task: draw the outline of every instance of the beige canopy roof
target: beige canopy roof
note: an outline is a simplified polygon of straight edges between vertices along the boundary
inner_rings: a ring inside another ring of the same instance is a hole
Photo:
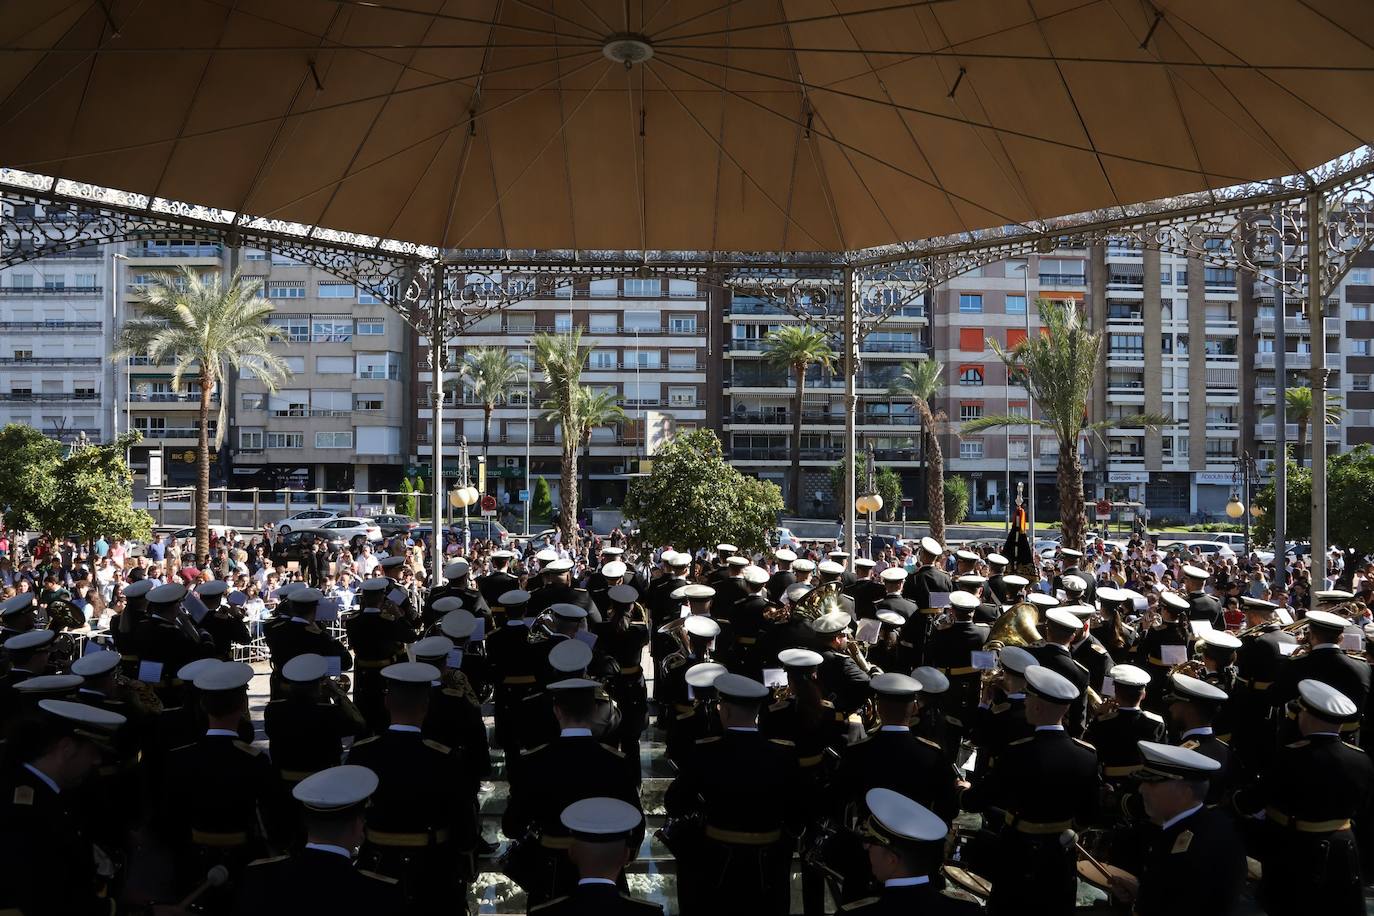
[[[1300,172],[1374,138],[1374,16],[1364,0],[711,0],[0,0],[0,165],[245,213],[454,248],[845,250],[1027,221]]]

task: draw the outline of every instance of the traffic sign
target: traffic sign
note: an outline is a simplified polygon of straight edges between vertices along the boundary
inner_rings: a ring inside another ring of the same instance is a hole
[[[482,517],[495,517],[497,513],[495,509],[483,509],[480,513]]]
[[[484,515],[491,511],[493,514],[497,506],[497,499],[493,496],[489,494],[482,496],[480,505]]]
[[[1111,502],[1104,498],[1098,500],[1095,507],[1097,521],[1110,520],[1111,514]]]
[[[518,501],[523,502],[528,502],[530,499],[530,491],[523,489],[519,491],[518,497]]]

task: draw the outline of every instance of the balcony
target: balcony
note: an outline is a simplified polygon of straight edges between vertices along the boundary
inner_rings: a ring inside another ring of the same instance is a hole
[[[724,418],[724,423],[738,425],[760,425],[789,426],[793,423],[794,415],[791,411],[768,412],[748,411],[738,411]],[[867,426],[888,426],[919,427],[919,419],[914,415],[897,415],[866,413],[856,417],[856,424]],[[802,423],[808,425],[819,425],[838,426],[844,424],[844,414],[806,411],[802,415]]]
[[[223,253],[223,247],[217,244],[203,244],[167,245],[140,245],[130,248],[127,253],[130,258],[220,258]]]
[[[1038,281],[1041,286],[1059,287],[1072,286],[1085,286],[1085,274],[1079,274],[1039,273]]]
[[[1265,441],[1274,441],[1277,436],[1277,423],[1271,422],[1258,422],[1254,424],[1254,433],[1256,438]],[[1296,442],[1298,434],[1297,424],[1288,422],[1285,426],[1285,437],[1290,442]],[[1341,429],[1337,426],[1327,426],[1327,439],[1338,443],[1341,438]],[[1312,431],[1310,425],[1307,429],[1306,435],[1310,438]]]
[[[37,332],[98,331],[102,329],[102,323],[98,321],[73,321],[55,320],[38,322],[22,321],[12,321],[0,322],[0,332],[10,331],[21,332]]]
[[[196,427],[176,428],[155,428],[143,429],[136,426],[135,430],[140,433],[145,440],[164,441],[180,439],[188,440],[198,440],[199,432]],[[215,433],[211,430],[209,436],[213,440]]]
[[[0,366],[34,366],[38,367],[49,366],[53,367],[64,366],[78,366],[86,367],[101,366],[105,361],[100,357],[55,356],[37,357],[29,356],[23,357],[0,357]]]
[[[1285,364],[1287,370],[1304,369],[1312,368],[1311,351],[1294,352],[1289,351],[1286,356]],[[1255,354],[1255,367],[1260,368],[1273,368],[1275,364],[1275,355],[1272,351]],[[1326,353],[1325,369],[1341,369],[1341,355],[1337,353]]]
[[[28,298],[32,297],[53,298],[70,298],[96,296],[103,294],[103,286],[26,287],[18,286],[5,286],[0,288],[0,297],[9,297]]]
[[[15,392],[0,392],[0,402],[28,403],[33,402],[99,402],[100,398],[99,393],[69,392]]]
[[[1285,334],[1311,335],[1311,322],[1305,317],[1290,317],[1285,318],[1284,325]],[[1342,332],[1342,319],[1333,317],[1326,317],[1323,322],[1327,335],[1336,335]],[[1270,315],[1257,318],[1258,329],[1263,332],[1274,332],[1276,324],[1276,316]]]
[[[144,392],[135,390],[128,394],[127,400],[134,403],[192,403],[199,404],[200,396],[199,392]],[[218,403],[220,397],[216,391],[211,393],[211,403]]]
[[[64,442],[74,441],[79,436],[84,435],[87,440],[98,441],[102,435],[102,431],[98,428],[65,428],[59,431],[55,430],[47,435],[51,438]]]

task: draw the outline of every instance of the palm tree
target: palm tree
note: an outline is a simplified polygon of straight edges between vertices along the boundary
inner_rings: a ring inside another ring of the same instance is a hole
[[[578,391],[575,414],[575,424],[581,432],[578,440],[584,450],[582,466],[583,470],[583,497],[590,505],[590,448],[592,432],[598,428],[605,428],[624,421],[627,417],[618,402],[618,396],[614,391],[606,390],[599,391],[583,385]],[[568,436],[568,427],[564,426],[564,436]],[[545,415],[552,421],[557,418]],[[545,403],[546,409],[552,405]]]
[[[215,441],[217,447],[222,443],[226,422],[227,398],[224,393],[228,365],[241,373],[247,369],[273,393],[291,374],[284,360],[270,350],[271,342],[285,337],[284,330],[267,322],[275,307],[259,295],[262,281],[234,276],[226,285],[219,274],[201,275],[189,267],[182,267],[178,274],[158,273],[138,290],[143,315],[126,321],[112,359],[145,354],[154,362],[173,361],[172,388],[178,390],[189,375],[199,386],[198,470],[195,507],[196,553],[200,563],[208,562],[210,447],[208,426],[212,394],[218,389],[220,394]]]
[[[921,450],[926,472],[926,492],[931,536],[943,543],[945,527],[943,489],[944,485],[943,456],[937,433],[937,424],[945,419],[943,411],[937,416],[930,404],[941,386],[940,377],[944,368],[941,362],[929,360],[903,362],[899,376],[889,384],[888,396],[907,398],[911,400],[919,418],[921,426]]]
[[[1022,376],[1042,415],[1038,419],[1021,416],[989,416],[962,424],[965,433],[1003,427],[1031,425],[1054,431],[1059,444],[1057,475],[1062,545],[1080,550],[1086,525],[1082,468],[1078,452],[1080,438],[1085,432],[1099,435],[1107,427],[1134,427],[1157,428],[1170,422],[1168,416],[1145,414],[1088,422],[1089,397],[1101,365],[1102,335],[1085,327],[1077,309],[1045,299],[1036,303],[1047,333],[1030,335],[1007,352],[995,339],[987,342],[1012,372]]]
[[[1314,416],[1313,392],[1310,387],[1304,386],[1284,389],[1286,420],[1296,423],[1297,429],[1296,454],[1299,465],[1303,462],[1308,431]],[[1343,416],[1344,408],[1340,403],[1341,394],[1327,391],[1325,425],[1339,425]],[[1268,417],[1275,416],[1275,408],[1271,406],[1263,408],[1262,415]]]
[[[772,330],[765,339],[765,360],[773,367],[792,371],[795,379],[795,401],[791,449],[791,488],[795,511],[799,516],[802,510],[801,451],[801,435],[806,372],[813,364],[828,370],[832,367],[835,357],[828,335],[817,329],[802,324],[786,324]]]
[[[544,373],[549,387],[549,398],[545,406],[546,418],[559,424],[563,431],[560,473],[560,505],[559,524],[565,544],[571,546],[578,531],[578,495],[577,491],[578,449],[581,439],[580,428],[577,424],[580,375],[591,348],[581,344],[581,328],[576,328],[569,334],[536,333],[531,340],[536,362]]]
[[[483,431],[482,454],[486,457],[489,469],[491,465],[489,452],[491,420],[494,408],[508,400],[509,393],[525,380],[526,367],[505,347],[485,346],[469,350],[465,353],[460,370],[460,384],[470,392],[482,405],[484,426]]]

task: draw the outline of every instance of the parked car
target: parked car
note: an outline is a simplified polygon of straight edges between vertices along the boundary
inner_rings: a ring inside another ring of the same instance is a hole
[[[789,549],[795,551],[801,547],[801,543],[792,532],[790,528],[780,526],[774,529],[773,545],[774,549]]]
[[[234,527],[221,525],[209,525],[210,537],[231,543],[236,543],[243,540],[242,535]],[[178,541],[195,538],[196,530],[194,526],[177,528],[166,535],[169,540]]]
[[[506,546],[511,538],[510,532],[498,521],[493,518],[469,518],[468,529],[472,540],[490,540],[499,546]],[[410,537],[417,539],[430,539],[433,526],[427,524],[420,524],[409,532]],[[463,524],[460,518],[447,531],[461,539],[463,530]]]
[[[275,524],[280,534],[286,534],[294,529],[305,528],[314,528],[324,521],[338,517],[340,513],[333,511],[317,509],[310,509],[297,512]]]
[[[380,528],[383,537],[391,537],[399,535],[406,535],[419,526],[416,520],[406,515],[389,514],[375,516],[369,519]]]
[[[1194,548],[1204,557],[1234,557],[1236,552],[1227,545],[1213,540],[1187,539],[1161,545],[1167,557],[1178,556],[1185,561],[1191,556]]]
[[[273,564],[283,564],[289,562],[300,562],[310,553],[314,551],[317,543],[323,541],[328,543],[333,550],[346,546],[347,542],[344,536],[337,532],[303,528],[288,532],[275,540],[272,546],[271,557]]]
[[[381,529],[373,520],[357,517],[337,517],[319,524],[317,530],[340,535],[354,550],[369,542],[379,542],[384,539]]]

